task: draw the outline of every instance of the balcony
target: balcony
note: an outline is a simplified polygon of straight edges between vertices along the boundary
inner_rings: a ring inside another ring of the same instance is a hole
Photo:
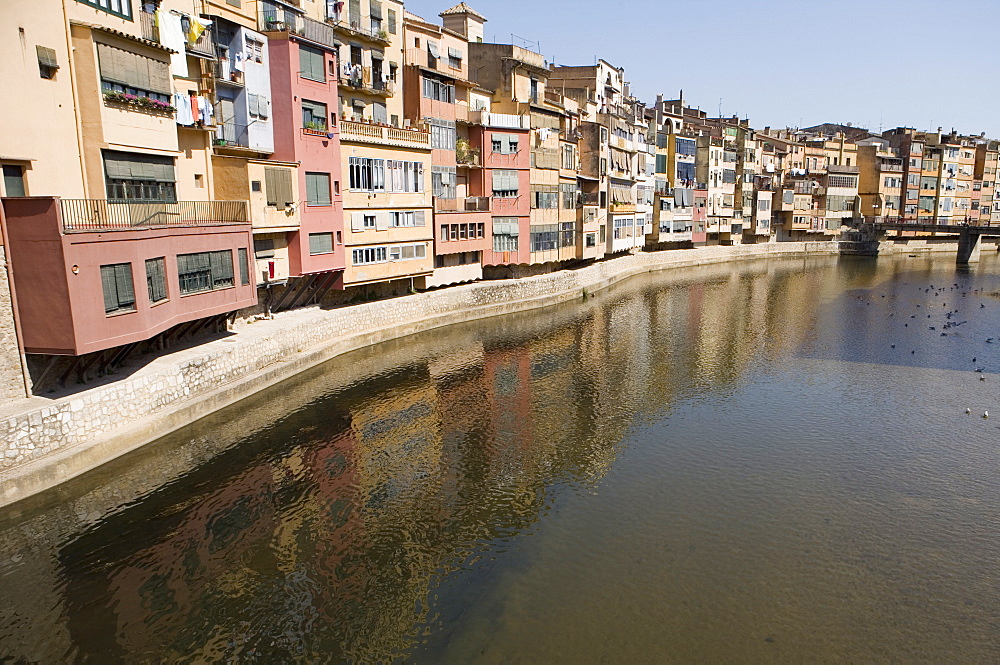
[[[186,43],[186,50],[193,55],[215,60],[216,54],[212,34],[212,28],[208,27],[201,33],[196,41],[192,43]],[[143,11],[139,11],[139,20],[142,38],[161,44],[154,14]],[[191,18],[183,14],[181,21],[184,34],[188,34],[188,28]]]
[[[306,41],[331,49],[337,50],[340,41],[336,37],[336,32],[333,26],[286,10],[282,13],[271,11],[261,13],[259,17],[259,28],[262,32],[279,33],[285,33],[299,37]]]
[[[531,163],[532,167],[542,169],[560,169],[560,158],[559,151],[553,150],[536,149],[531,151]]]
[[[430,132],[411,129],[405,129],[383,125],[352,121],[341,121],[340,136],[342,142],[359,142],[430,150]]]
[[[857,174],[860,170],[858,166],[848,165],[840,165],[828,164],[826,169],[829,174]]]
[[[530,117],[527,115],[520,115],[493,113],[483,110],[469,111],[469,123],[479,125],[491,128],[510,129],[530,129]]]
[[[481,150],[465,147],[456,147],[456,161],[459,166],[476,167],[481,167]]]
[[[492,208],[490,197],[466,197],[468,198],[447,199],[435,198],[435,212],[483,212],[490,213]]]
[[[227,123],[218,126],[213,144],[216,148],[227,148],[250,149],[248,125],[233,123]]]
[[[341,74],[339,81],[340,86],[368,94],[390,97],[395,94],[396,84],[393,80],[383,81],[381,77],[374,74],[371,67],[363,67],[359,65],[353,67],[351,75]]]
[[[191,227],[248,224],[250,220],[247,201],[209,201],[151,202],[112,201],[101,199],[61,199],[60,204],[63,233],[119,231],[128,230],[171,227]]]
[[[636,203],[611,203],[609,206],[609,211],[613,213],[634,213],[636,209]]]
[[[326,23],[330,25],[336,30],[352,37],[357,37],[383,45],[389,45],[391,41],[389,32],[383,29],[376,30],[362,26],[360,22],[349,22],[344,20],[338,15],[328,16]]]
[[[577,207],[594,206],[598,206],[600,199],[600,193],[580,193],[578,196]]]

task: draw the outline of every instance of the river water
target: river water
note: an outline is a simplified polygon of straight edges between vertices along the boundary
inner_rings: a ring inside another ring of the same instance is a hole
[[[956,268],[951,257],[785,259],[693,269],[639,277],[576,303],[428,332],[341,357],[48,493],[0,512],[0,662],[413,662],[417,663],[996,662],[1000,659],[1000,260],[986,255],[979,266]]]

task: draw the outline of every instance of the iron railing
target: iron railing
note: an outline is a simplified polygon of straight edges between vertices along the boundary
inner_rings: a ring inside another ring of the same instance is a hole
[[[194,43],[186,43],[186,50],[210,58],[215,58],[215,50],[211,27],[207,27]],[[158,28],[156,22],[155,14],[144,11],[139,11],[141,35],[145,39],[160,43]],[[189,16],[182,16],[182,27],[187,35],[187,22],[191,20]]]
[[[192,201],[170,202],[140,202],[97,199],[60,199],[63,233],[144,229],[145,228],[237,225],[250,223],[248,203],[244,201]]]
[[[308,41],[334,49],[338,48],[339,44],[334,27],[326,23],[305,17],[287,10],[282,12],[270,11],[262,12],[260,16],[259,29],[265,32],[284,32],[298,36]]]

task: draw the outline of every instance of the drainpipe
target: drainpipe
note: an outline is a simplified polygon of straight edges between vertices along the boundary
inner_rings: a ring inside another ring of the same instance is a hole
[[[65,3],[71,0],[64,0],[62,6],[66,39],[70,85],[73,102],[73,113],[75,121],[75,131],[78,148],[78,160],[80,164],[84,198],[90,198],[88,181],[84,153],[78,95],[75,77],[75,61],[70,24]],[[8,267],[10,263],[8,259]]]

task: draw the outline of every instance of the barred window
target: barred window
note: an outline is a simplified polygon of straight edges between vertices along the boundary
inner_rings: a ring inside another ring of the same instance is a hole
[[[832,175],[828,177],[828,187],[855,188],[857,187],[857,176],[839,176],[841,175],[834,176]]]
[[[517,217],[494,217],[492,230],[493,238],[493,251],[498,252],[514,252],[518,251],[519,226]]]
[[[233,259],[231,250],[217,251],[177,255],[179,285],[181,294],[188,294],[230,287],[234,286]]]

